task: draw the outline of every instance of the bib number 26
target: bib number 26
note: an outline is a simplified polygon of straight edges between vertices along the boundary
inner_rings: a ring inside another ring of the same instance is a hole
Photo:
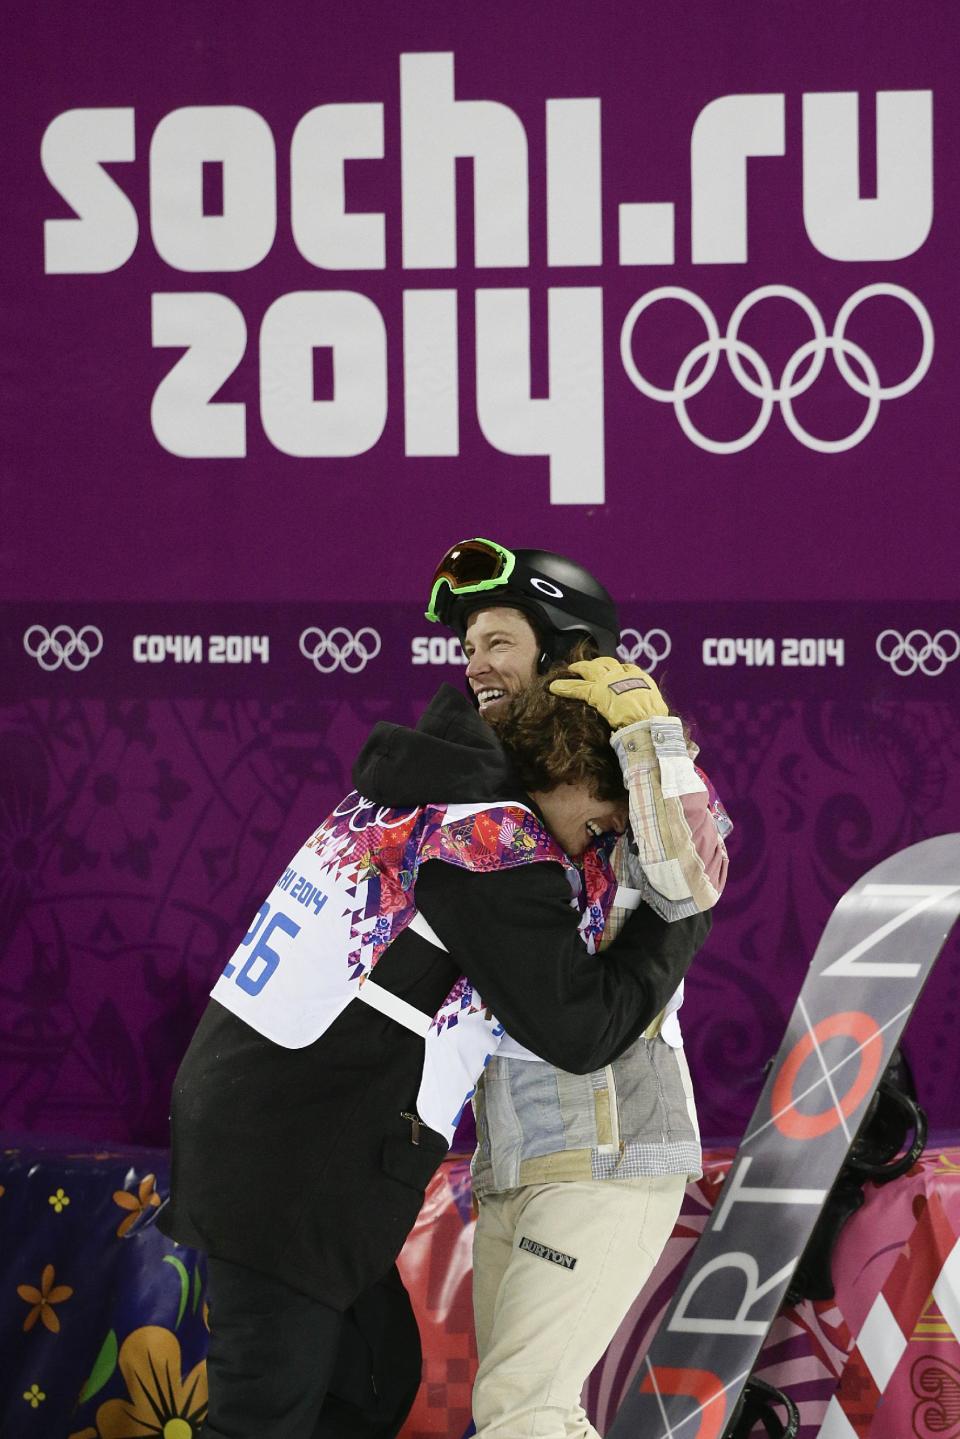
[[[270,942],[278,931],[295,939],[302,928],[282,912],[277,911],[267,920],[270,913],[269,902],[263,902],[248,932],[241,942],[241,947],[254,946],[239,969],[232,961],[225,966],[224,975],[230,977],[236,974],[235,983],[248,994],[255,996],[260,993],[279,965],[281,956]]]

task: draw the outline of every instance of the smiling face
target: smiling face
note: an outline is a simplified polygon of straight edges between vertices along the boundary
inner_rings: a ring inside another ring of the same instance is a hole
[[[548,829],[569,857],[579,857],[596,836],[613,831],[622,835],[629,819],[626,793],[621,799],[605,800],[594,797],[588,785],[582,782],[575,784],[560,784],[549,790],[531,794],[542,812]]]
[[[535,632],[526,617],[517,609],[501,606],[475,612],[468,620],[463,648],[468,658],[467,679],[477,700],[481,715],[489,721],[505,709],[510,699],[520,693],[530,685],[536,674],[540,648]]]

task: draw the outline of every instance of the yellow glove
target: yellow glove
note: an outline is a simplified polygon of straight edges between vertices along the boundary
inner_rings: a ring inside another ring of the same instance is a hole
[[[554,680],[550,685],[550,691],[560,697],[579,699],[597,710],[614,730],[640,721],[670,714],[654,680],[636,665],[623,663],[610,657],[602,656],[594,659],[573,662],[568,668],[583,678]]]

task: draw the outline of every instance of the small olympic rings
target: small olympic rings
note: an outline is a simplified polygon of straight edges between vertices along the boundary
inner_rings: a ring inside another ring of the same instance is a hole
[[[369,627],[363,627],[354,634],[344,627],[338,626],[327,632],[316,627],[308,627],[300,636],[299,647],[302,654],[313,663],[314,667],[322,674],[332,673],[339,668],[350,674],[358,673],[364,669],[367,663],[378,655],[381,649],[381,638],[377,631]]]
[[[955,630],[943,629],[932,636],[923,629],[913,629],[904,636],[894,629],[885,629],[876,639],[876,651],[879,657],[888,663],[896,674],[902,677],[911,675],[919,669],[924,674],[932,677],[943,673],[947,665],[957,659],[960,654],[960,637]]]
[[[97,627],[90,625],[83,626],[77,631],[65,624],[57,625],[50,632],[42,625],[34,624],[27,629],[23,637],[24,650],[46,671],[53,672],[62,665],[74,672],[82,671],[89,662],[99,654],[103,647],[103,635]]]
[[[671,650],[671,641],[669,636],[663,629],[655,628],[644,634],[632,628],[621,629],[620,642],[616,652],[625,663],[640,663],[641,667],[652,673],[658,663],[667,658]]]

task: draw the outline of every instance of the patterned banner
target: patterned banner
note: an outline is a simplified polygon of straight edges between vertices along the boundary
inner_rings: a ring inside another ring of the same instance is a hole
[[[281,698],[294,693],[320,698],[382,697],[398,691],[427,699],[442,680],[463,686],[466,661],[458,640],[440,625],[428,623],[414,605],[316,604],[196,605],[23,604],[7,606],[0,622],[0,702],[26,695],[129,695]],[[678,708],[702,700],[841,699],[918,700],[954,703],[960,698],[960,614],[954,607],[932,602],[890,604],[663,604],[623,607],[620,656],[654,674]]]
[[[113,1439],[133,1422],[167,1425],[171,1439],[196,1432],[206,1405],[207,1310],[203,1259],[163,1237],[153,1221],[169,1187],[169,1156],[162,1150],[87,1151],[52,1144],[40,1149],[6,1149],[0,1161],[0,1198],[10,1242],[0,1254],[7,1382],[0,1396],[0,1426],[18,1439]],[[763,1347],[760,1374],[791,1393],[801,1409],[800,1439],[818,1439],[825,1413],[845,1439],[955,1439],[960,1425],[960,1318],[956,1269],[960,1226],[960,1150],[930,1150],[896,1186],[867,1187],[865,1207],[842,1232],[833,1263],[836,1301],[803,1303],[782,1313]],[[473,1226],[468,1162],[450,1157],[431,1180],[420,1215],[399,1260],[424,1342],[424,1379],[401,1439],[458,1439],[469,1432],[476,1359],[470,1291]],[[652,1277],[585,1386],[584,1407],[600,1433],[607,1432],[623,1395],[631,1386],[661,1312],[681,1280],[685,1261],[715,1204],[731,1159],[730,1152],[705,1154],[703,1179],[688,1187],[678,1222]],[[857,1396],[875,1399],[879,1388],[884,1400],[871,1411]]]
[[[6,597],[415,600],[433,563],[455,539],[475,532],[577,554],[623,599],[955,598],[955,493],[945,487],[956,444],[953,355],[957,322],[954,25],[937,0],[895,10],[814,0],[774,15],[764,0],[691,0],[680,25],[672,8],[627,0],[557,7],[484,0],[463,12],[437,0],[408,8],[290,0],[276,21],[250,0],[215,15],[161,0],[134,30],[121,0],[80,13],[40,0],[10,16],[2,188],[6,198],[5,267],[12,299],[4,314]],[[839,638],[831,627],[782,632],[799,640]]]

